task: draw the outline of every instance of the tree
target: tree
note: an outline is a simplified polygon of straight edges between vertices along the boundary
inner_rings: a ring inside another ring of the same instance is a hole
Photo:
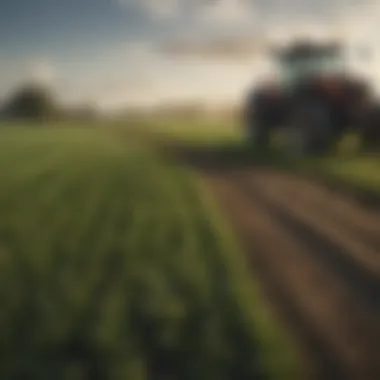
[[[14,119],[26,119],[39,120],[48,118],[53,116],[57,111],[54,98],[51,92],[46,88],[40,85],[34,84],[28,84],[22,86],[15,90],[6,103],[4,112],[7,117]]]

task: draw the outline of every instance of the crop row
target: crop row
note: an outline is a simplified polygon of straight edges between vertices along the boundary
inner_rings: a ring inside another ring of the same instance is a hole
[[[4,379],[27,375],[37,379],[190,379],[248,379],[265,378],[268,365],[264,365],[264,333],[254,316],[256,304],[250,292],[242,258],[237,253],[196,181],[180,169],[162,162],[151,153],[116,140],[104,132],[27,132],[25,136],[19,131],[5,135],[0,144],[0,377]],[[287,358],[281,368],[283,372],[293,368]]]

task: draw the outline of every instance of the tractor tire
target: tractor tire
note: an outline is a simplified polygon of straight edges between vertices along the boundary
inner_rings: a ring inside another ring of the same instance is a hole
[[[312,102],[298,106],[287,133],[287,137],[288,145],[292,154],[297,156],[314,155],[324,154],[328,152],[331,146],[332,136],[332,127],[329,115],[325,107],[316,102]]]
[[[247,128],[247,138],[250,145],[252,145],[256,146],[260,148],[266,148],[269,146],[270,142],[270,128],[263,123],[259,123],[257,122]]]
[[[303,128],[293,127],[288,129],[287,134],[287,145],[291,154],[295,156],[301,157],[307,154],[310,150],[310,143],[307,134]]]
[[[359,131],[359,136],[363,150],[370,153],[375,152],[377,153],[380,152],[380,105],[376,104],[369,110],[362,123],[361,127]]]

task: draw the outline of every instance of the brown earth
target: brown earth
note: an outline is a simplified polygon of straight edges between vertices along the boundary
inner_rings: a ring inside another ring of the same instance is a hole
[[[259,278],[264,293],[286,328],[290,331],[304,364],[304,378],[320,380],[331,379],[380,380],[380,215],[378,211],[366,208],[347,196],[329,189],[313,180],[267,168],[250,165],[234,165],[223,161],[215,154],[197,151],[180,151],[180,158],[198,170],[209,185],[244,246],[255,276]]]

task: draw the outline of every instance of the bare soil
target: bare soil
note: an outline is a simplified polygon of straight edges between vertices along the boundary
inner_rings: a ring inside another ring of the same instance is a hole
[[[317,181],[263,167],[251,165],[231,164],[212,152],[190,151],[178,151],[180,159],[200,172],[220,204],[242,243],[255,276],[259,279],[264,293],[286,329],[290,331],[304,364],[304,378],[320,380],[334,379],[367,380],[380,380],[380,216],[378,211],[366,208],[348,196],[327,188]]]

